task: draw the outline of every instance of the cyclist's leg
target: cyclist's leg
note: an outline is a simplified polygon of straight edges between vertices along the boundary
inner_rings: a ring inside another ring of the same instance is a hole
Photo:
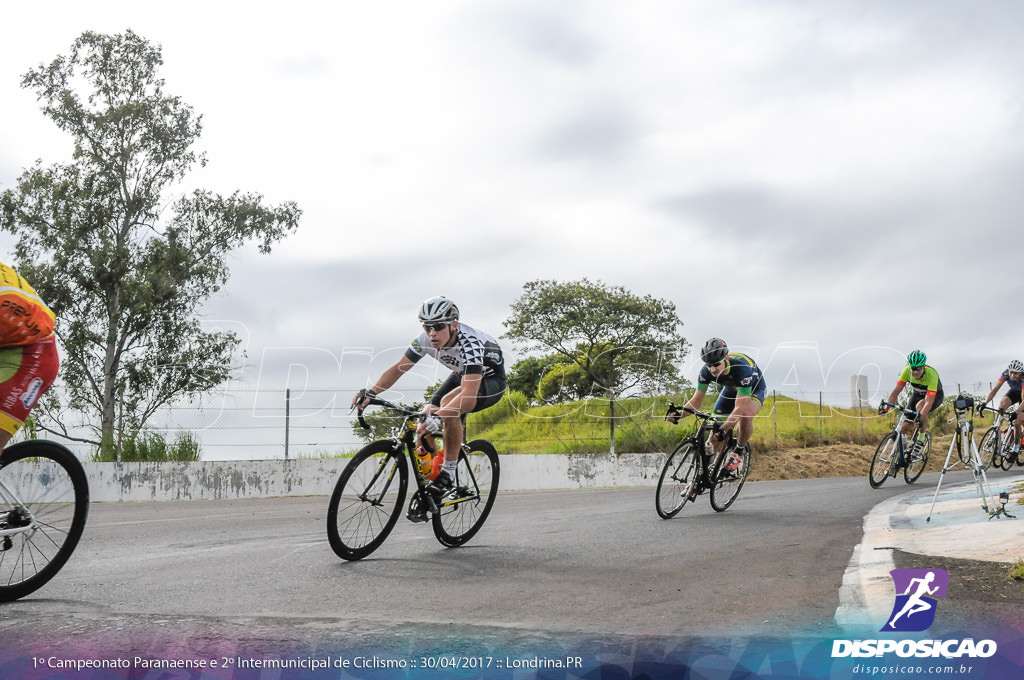
[[[723,389],[715,403],[712,413],[718,416],[727,417],[733,413],[737,403],[737,394],[735,389],[727,387]],[[724,441],[718,441],[717,437],[712,437],[711,440],[713,450],[716,455],[721,451],[725,444]]]
[[[766,392],[766,388],[762,382],[758,389],[754,390],[750,397],[745,399],[742,398],[737,400],[736,409],[740,415],[740,419],[737,426],[737,432],[736,436],[738,446],[742,448],[747,444],[753,432],[754,426],[754,419],[762,408]]]
[[[463,377],[452,375],[432,397],[431,402],[433,409],[441,418],[443,425],[443,439],[445,447],[445,457],[442,469],[448,470],[448,477],[454,480],[460,450],[465,437],[465,416],[469,413],[480,411],[496,404],[503,396],[505,389],[505,380],[498,376],[480,377],[476,396],[471,400],[464,398]]]
[[[900,431],[909,439],[913,435],[915,428],[919,426],[919,418],[914,420],[906,419]],[[917,411],[921,402],[924,398],[924,393],[913,392],[909,399],[906,408],[912,411]]]
[[[1017,457],[1019,458],[1020,445],[1021,441],[1024,436],[1024,416],[1019,415],[1014,420],[1013,424],[1014,438],[1011,450],[1017,453]],[[1022,400],[1022,394],[1019,390],[1007,394],[1003,399],[1001,404],[1001,408],[1005,409],[1015,404],[1018,405],[1018,411],[1020,411],[1020,404]]]
[[[426,408],[428,413],[438,413],[443,425],[443,437],[446,462],[453,463],[457,461],[459,448],[463,440],[462,411],[455,413],[453,417],[450,412],[453,406],[461,403],[461,388],[462,376],[453,372],[441,385],[431,398]]]

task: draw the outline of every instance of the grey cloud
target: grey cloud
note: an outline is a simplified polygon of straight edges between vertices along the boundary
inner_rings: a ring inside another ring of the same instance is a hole
[[[529,53],[565,65],[581,65],[590,62],[599,52],[598,44],[575,24],[570,16],[557,13],[549,8],[545,7],[506,14],[500,17],[502,30],[507,33],[514,42]]]
[[[641,134],[637,123],[632,114],[615,105],[593,104],[582,109],[550,127],[539,139],[537,150],[542,159],[560,161],[564,160],[603,163],[620,161],[636,146]]]

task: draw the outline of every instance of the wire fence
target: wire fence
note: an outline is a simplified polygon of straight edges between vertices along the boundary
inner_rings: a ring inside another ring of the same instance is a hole
[[[354,390],[265,390],[229,389],[201,403],[181,404],[161,410],[150,422],[151,429],[172,441],[181,433],[187,433],[199,442],[202,460],[242,460],[320,458],[349,454],[365,445],[349,407]],[[525,404],[507,396],[500,404],[472,417],[467,431],[470,438],[486,433],[491,439],[500,438],[503,453],[608,452],[611,448],[611,432],[614,424],[616,453],[639,453],[663,450],[679,440],[680,432],[665,425],[663,418],[669,397],[661,396],[615,402],[614,413],[607,399],[595,399],[570,405],[528,409]],[[884,425],[875,409],[881,397],[876,393],[826,391],[781,393],[769,392],[755,423],[755,444],[770,448],[817,445],[838,441],[868,443]],[[982,397],[992,388],[980,383],[947,391],[947,398],[963,390]],[[88,445],[66,440],[66,444],[86,459],[94,453]],[[715,395],[708,395],[703,407],[710,409]]]

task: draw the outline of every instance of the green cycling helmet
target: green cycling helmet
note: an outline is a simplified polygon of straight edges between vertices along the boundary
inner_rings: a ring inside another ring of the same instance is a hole
[[[914,350],[908,355],[907,360],[910,367],[917,368],[924,366],[927,360],[925,353],[919,350]]]

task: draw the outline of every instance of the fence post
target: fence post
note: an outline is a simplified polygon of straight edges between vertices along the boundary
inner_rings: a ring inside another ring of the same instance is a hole
[[[861,437],[860,443],[863,444],[865,440],[864,426],[863,409],[863,401],[860,389],[858,388],[857,392],[858,410],[858,417],[860,425],[860,429]]]
[[[290,388],[286,388],[285,413],[285,426],[284,449],[284,457],[287,461],[289,457],[289,446],[290,424]]]
[[[819,390],[819,445],[824,445],[823,438],[823,393]]]
[[[773,389],[773,416],[774,432],[775,446],[777,450],[780,446],[778,428],[777,394],[778,393]]]

